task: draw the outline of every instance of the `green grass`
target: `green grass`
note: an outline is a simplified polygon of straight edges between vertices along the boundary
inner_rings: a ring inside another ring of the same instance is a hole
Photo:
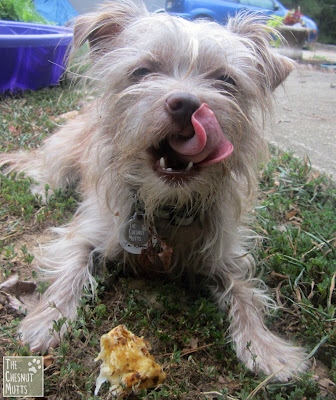
[[[69,111],[78,110],[82,105],[81,101],[83,93],[74,87],[66,83],[62,83],[62,85],[51,89],[47,88],[39,91],[28,91],[20,96],[3,98],[0,103],[1,127],[1,136],[0,149],[10,151],[20,149],[30,149],[39,145],[43,139],[51,133],[60,122],[55,118]]]
[[[119,324],[124,324],[137,335],[142,336],[151,343],[156,360],[162,364],[167,374],[167,381],[158,388],[130,395],[128,399],[244,399],[269,400],[334,399],[333,394],[324,388],[332,381],[336,380],[335,286],[336,258],[336,194],[334,185],[323,176],[311,170],[308,160],[298,160],[290,154],[271,149],[272,159],[263,169],[260,185],[260,197],[254,212],[254,230],[264,238],[257,243],[256,254],[259,272],[278,301],[285,307],[269,317],[267,322],[273,330],[306,347],[312,354],[313,370],[285,384],[268,381],[267,377],[255,375],[238,362],[228,336],[228,320],[226,315],[217,311],[205,290],[190,290],[182,280],[177,282],[136,278],[124,275],[120,265],[109,265],[105,276],[101,278],[95,300],[87,296],[82,300],[77,321],[70,323],[66,335],[57,349],[51,351],[45,374],[45,396],[51,399],[92,399],[99,367],[94,361],[100,349],[100,336]],[[51,196],[46,205],[29,191],[30,179],[23,176],[1,177],[0,210],[1,226],[0,245],[1,281],[16,272],[26,279],[35,274],[30,271],[34,238],[42,235],[46,228],[66,222],[71,218],[78,199],[75,194],[58,191]],[[0,104],[1,142],[3,151],[34,148],[57,127],[56,117],[81,107],[82,93],[65,84],[61,87],[26,93],[18,98],[5,98]],[[28,355],[31,351],[16,340],[16,328],[22,316],[6,307],[0,307],[0,342],[4,355]],[[103,384],[99,398],[108,398],[108,384]],[[54,329],[58,333],[64,321],[55,321]]]

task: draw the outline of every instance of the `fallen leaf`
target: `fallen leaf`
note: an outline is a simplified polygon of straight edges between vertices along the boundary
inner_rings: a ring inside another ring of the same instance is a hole
[[[300,302],[302,301],[302,298],[300,290],[296,287],[294,290],[296,295],[296,297],[299,303]]]
[[[314,291],[315,283],[316,282],[312,281],[311,286],[311,291],[307,298],[310,300],[312,299],[314,295]]]
[[[38,302],[38,294],[36,290],[37,286],[35,282],[29,281],[20,281],[18,275],[14,275],[8,279],[4,282],[0,284],[0,303],[7,307],[23,313],[35,307]]]
[[[8,279],[4,282],[0,284],[0,290],[18,296],[32,293],[36,290],[36,286],[35,282],[29,281],[20,281],[18,275],[14,275]]]
[[[50,355],[43,356],[43,359],[44,365],[46,368],[54,364],[54,358],[53,356],[49,354]]]
[[[324,398],[330,395],[332,395],[336,393],[336,384],[328,378],[328,369],[321,361],[317,360],[316,365],[314,369],[314,374],[312,378],[317,382],[321,392],[321,397]]]
[[[142,250],[141,253],[138,258],[139,264],[142,268],[146,269],[149,267],[153,266],[155,263],[155,256],[156,254],[155,249],[153,245],[152,240],[149,240],[149,244],[147,248]]]
[[[334,382],[333,383],[330,379],[324,378],[323,378],[318,381],[318,384],[321,389],[322,388],[328,392],[326,393],[334,393],[336,392],[335,390],[336,386]]]
[[[282,225],[277,225],[275,228],[276,230],[282,233],[287,231],[287,226],[284,224],[280,224]]]
[[[190,348],[195,349],[198,347],[198,340],[199,339],[195,338],[192,337],[190,341]]]
[[[159,253],[158,256],[161,260],[165,271],[168,271],[171,263],[171,259],[173,251],[173,248],[167,245],[165,242],[161,241],[160,241],[162,252]]]
[[[285,216],[286,220],[290,221],[291,220],[297,215],[297,210],[293,209],[294,210],[291,210],[285,214]]]
[[[158,257],[161,261],[163,265],[164,271],[168,271],[171,263],[171,259],[173,251],[173,247],[169,246],[157,236],[155,236],[157,242],[154,246],[152,238],[153,236],[151,232],[151,235],[147,249],[143,249],[138,259],[140,266],[144,268],[152,267],[156,262]]]

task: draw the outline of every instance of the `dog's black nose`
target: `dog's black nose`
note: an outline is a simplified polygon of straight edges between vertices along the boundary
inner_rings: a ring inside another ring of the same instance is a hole
[[[201,106],[201,101],[194,95],[189,93],[185,93],[176,93],[171,95],[167,97],[165,106],[167,111],[177,123],[184,127],[191,124],[191,117],[194,112]]]

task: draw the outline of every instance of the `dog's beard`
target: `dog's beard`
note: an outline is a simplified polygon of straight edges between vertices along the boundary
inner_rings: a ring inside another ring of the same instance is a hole
[[[129,189],[130,193],[135,192],[138,200],[142,203],[145,210],[145,217],[149,222],[153,223],[156,216],[160,215],[162,209],[170,209],[172,213],[190,215],[196,215],[201,216],[205,215],[216,198],[218,193],[218,189],[222,187],[223,180],[229,173],[224,165],[218,165],[208,168],[207,171],[203,171],[189,179],[173,182],[168,182],[163,178],[158,176],[152,169],[145,155],[143,158],[139,157],[135,160],[131,160],[122,163],[119,173],[124,183]]]

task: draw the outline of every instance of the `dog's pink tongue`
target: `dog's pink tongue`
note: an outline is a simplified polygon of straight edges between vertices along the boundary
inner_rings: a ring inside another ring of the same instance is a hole
[[[203,166],[216,163],[228,157],[233,152],[233,146],[229,140],[224,135],[214,114],[207,104],[203,103],[194,113],[191,120],[195,133],[191,138],[177,137],[173,137],[169,138],[169,144],[175,152],[183,156],[184,159]]]

